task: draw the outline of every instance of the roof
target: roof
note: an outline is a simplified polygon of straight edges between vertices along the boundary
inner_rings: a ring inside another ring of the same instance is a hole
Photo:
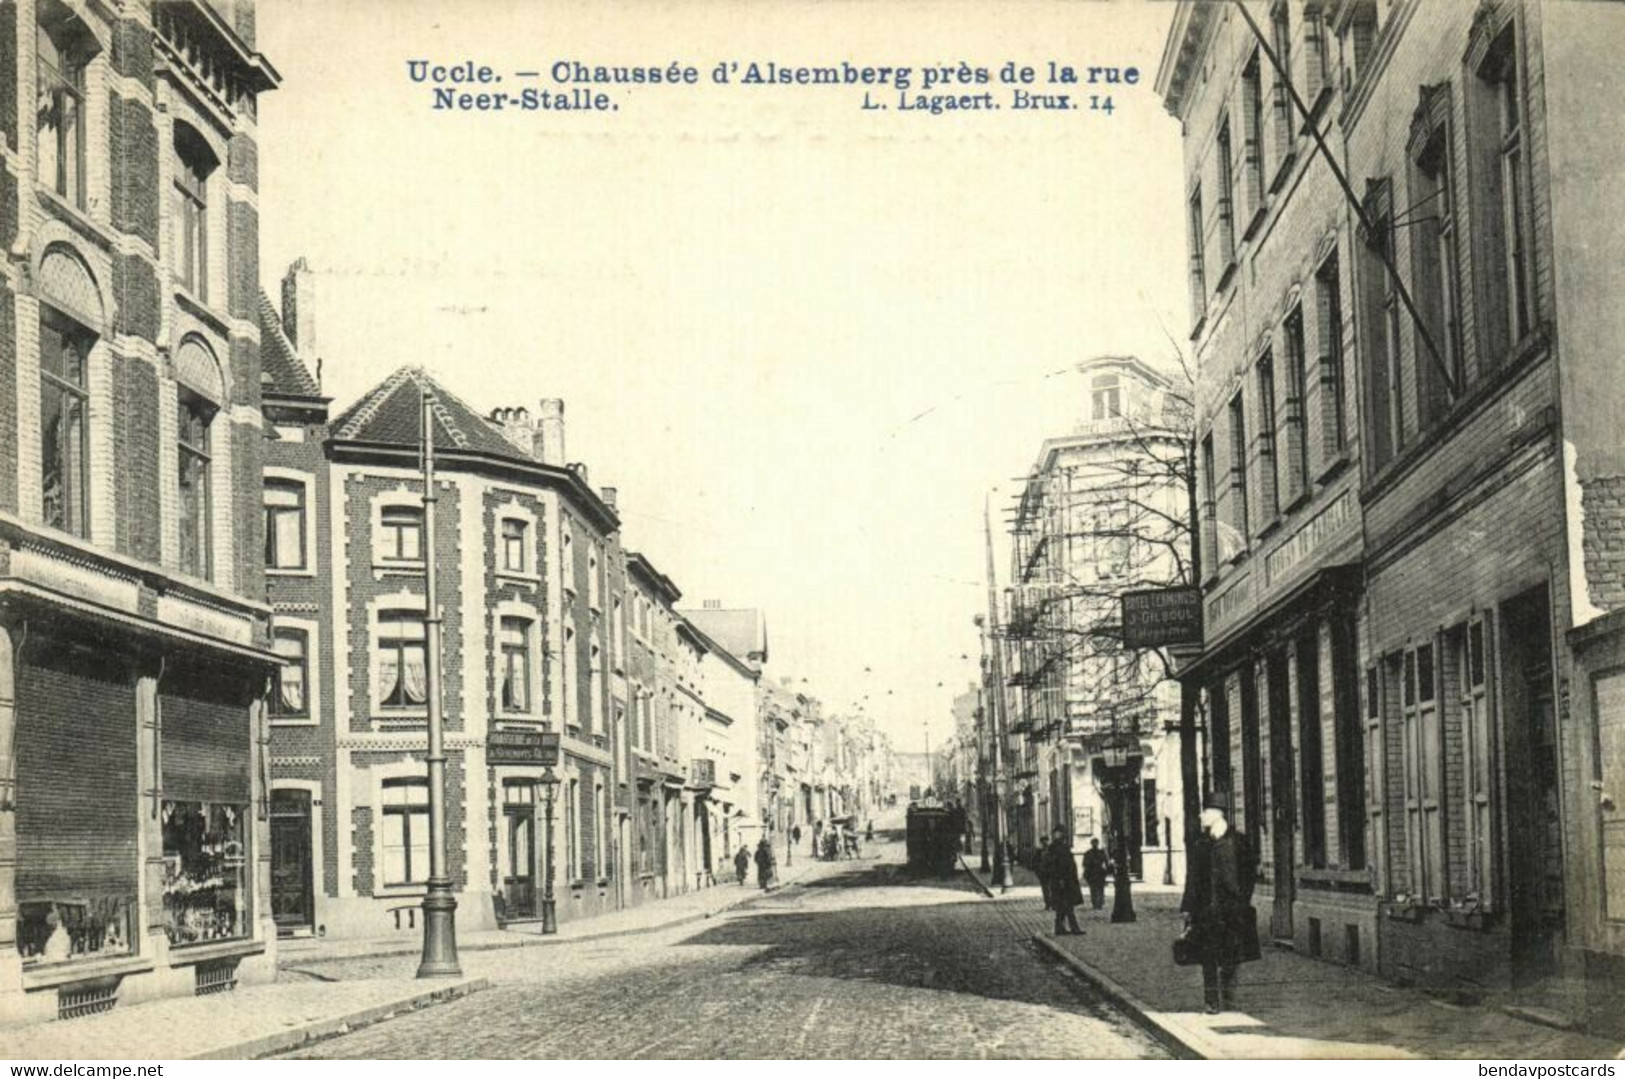
[[[753,664],[765,663],[768,657],[768,644],[764,617],[759,609],[727,609],[705,608],[680,611],[683,616],[723,649],[738,658]]]
[[[421,412],[424,393],[433,396],[435,444],[441,449],[464,449],[531,464],[535,463],[473,408],[445,389],[421,367],[402,366],[333,421],[332,429],[335,439],[417,446],[421,440]]]
[[[628,551],[625,555],[628,571],[643,578],[647,584],[655,590],[668,606],[675,603],[681,598],[681,592],[670,578],[658,570],[648,558],[640,552]]]
[[[299,355],[297,350],[287,335],[274,305],[262,288],[258,294],[258,317],[260,336],[263,391],[291,396],[318,397],[321,392],[319,383]]]

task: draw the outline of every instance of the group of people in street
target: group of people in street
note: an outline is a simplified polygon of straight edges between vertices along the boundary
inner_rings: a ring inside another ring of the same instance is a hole
[[[861,858],[861,842],[854,819],[844,824],[838,820],[825,821],[819,820],[814,823],[811,846],[813,858],[832,861],[844,858]],[[871,819],[867,824],[862,840],[873,840],[873,823]]]
[[[1174,962],[1201,966],[1204,1008],[1209,1014],[1233,1007],[1239,965],[1261,958],[1256,913],[1251,903],[1258,862],[1247,836],[1230,826],[1227,818],[1228,796],[1220,792],[1205,797],[1200,817],[1200,833],[1189,855],[1187,877],[1180,907],[1184,927],[1174,949]],[[1079,863],[1072,850],[1070,833],[1063,825],[1041,841],[1030,863],[1038,878],[1046,910],[1054,913],[1054,935],[1084,935],[1074,911],[1083,904],[1083,887],[1087,884],[1092,910],[1104,907],[1106,884],[1116,867],[1095,838]]]
[[[742,844],[734,857],[737,884],[741,886],[746,884],[753,859],[756,867],[758,883],[762,890],[768,890],[777,884],[777,862],[769,836],[765,832],[757,845],[753,856],[747,845]]]

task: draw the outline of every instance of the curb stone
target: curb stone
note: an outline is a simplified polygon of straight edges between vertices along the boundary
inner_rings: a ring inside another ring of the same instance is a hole
[[[207,1050],[188,1059],[260,1059],[394,1018],[398,1015],[453,1001],[490,987],[489,979],[481,977],[463,980],[349,1012],[324,1018],[231,1045]]]
[[[1031,938],[1035,944],[1087,980],[1112,1003],[1126,1014],[1156,1040],[1182,1059],[1215,1059],[1214,1047],[1205,1045],[1207,1039],[1200,1033],[1169,1017],[1154,1017],[1151,1007],[1114,980],[1071,954],[1043,934],[1034,933]]]

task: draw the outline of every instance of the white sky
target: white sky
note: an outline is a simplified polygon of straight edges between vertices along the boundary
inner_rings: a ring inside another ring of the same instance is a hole
[[[950,700],[977,674],[974,614],[985,606],[982,497],[994,488],[995,519],[1044,439],[1079,420],[1086,395],[1067,365],[1103,351],[1162,358],[1187,322],[1179,133],[1151,89],[1172,4],[1078,2],[725,3],[721,0],[598,5],[514,0],[259,0],[259,45],[286,80],[261,103],[262,275],[273,297],[286,264],[304,254],[320,278],[324,388],[340,409],[400,364],[423,363],[479,409],[565,398],[569,457],[588,462],[592,483],[618,487],[625,540],[674,578],[694,607],[708,598],[767,611],[773,675],[790,674],[836,710],[862,700],[902,750],[919,751],[928,722],[934,747],[951,731]],[[712,87],[708,74],[720,59],[812,64],[1043,63],[1137,65],[1140,85],[1114,88],[1116,111],[939,115],[860,110],[861,89]],[[489,63],[499,71],[546,70],[559,58],[606,64],[693,62],[703,78],[697,89],[621,91],[619,113],[436,113],[405,71],[408,58]]]

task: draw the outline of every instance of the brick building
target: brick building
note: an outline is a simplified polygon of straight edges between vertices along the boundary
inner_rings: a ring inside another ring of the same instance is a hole
[[[253,4],[168,2],[106,5],[69,0],[0,3],[0,344],[0,1022],[82,1014],[141,999],[273,977],[275,950],[268,900],[263,698],[272,668],[259,550],[260,366],[257,320],[256,97],[279,78],[255,47]]]
[[[1207,639],[1198,674],[1208,689],[1209,767],[1263,853],[1263,903],[1274,935],[1307,952],[1420,982],[1519,998],[1598,1019],[1615,1015],[1625,899],[1619,790],[1625,783],[1625,738],[1610,667],[1618,660],[1618,491],[1617,380],[1617,320],[1599,294],[1618,264],[1617,230],[1601,227],[1620,144],[1598,128],[1596,87],[1616,81],[1605,47],[1625,26],[1619,6],[1485,1],[1479,4],[1370,3],[1250,5],[1259,35],[1232,5],[1179,5],[1157,85],[1184,132],[1199,395]],[[1347,200],[1275,70],[1275,53],[1359,199]]]

